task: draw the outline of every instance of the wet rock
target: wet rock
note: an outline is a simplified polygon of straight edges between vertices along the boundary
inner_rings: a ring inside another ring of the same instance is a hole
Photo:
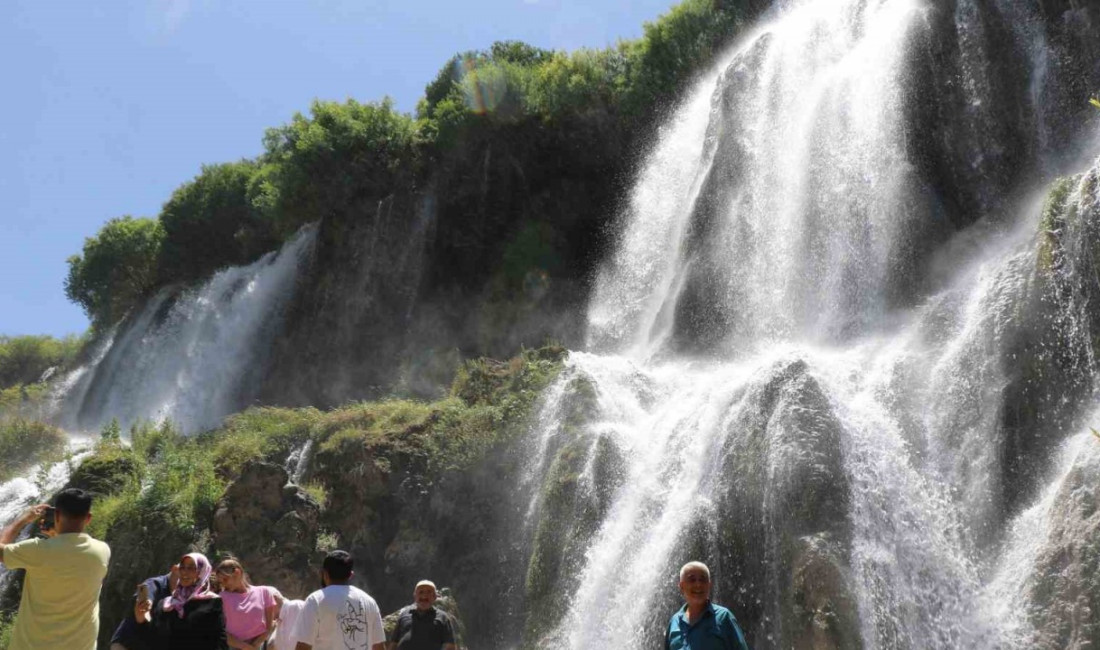
[[[1047,540],[1036,561],[1029,590],[1030,601],[1029,616],[1037,631],[1032,647],[1043,650],[1081,650],[1100,647],[1100,453],[1093,451],[1090,458],[1073,469],[1064,480],[1051,513],[1052,526]]]
[[[790,634],[792,640],[791,647],[797,650],[837,650],[860,647],[862,643],[860,635],[857,604],[850,590],[846,553],[842,545],[829,534],[825,533],[799,538],[794,556],[792,590],[793,609],[789,619],[793,624]]]
[[[291,597],[303,597],[314,589],[319,571],[317,544],[319,528],[320,506],[296,486],[287,484],[288,475],[281,466],[260,462],[251,462],[243,468],[240,477],[229,486],[214,515],[213,524],[213,542],[219,553],[231,553],[241,561],[255,584],[273,585]]]
[[[847,576],[850,495],[840,450],[841,424],[832,412],[829,400],[802,360],[776,365],[744,398],[749,405],[731,424],[722,463],[723,486],[715,511],[718,559],[710,568],[725,579],[716,585],[716,601],[732,605],[753,647],[858,648],[860,644]]]
[[[624,458],[613,441],[606,437],[581,434],[560,449],[548,472],[539,507],[539,517],[526,574],[526,591],[528,615],[525,639],[539,640],[560,620],[578,583],[586,552],[624,478]]]
[[[1086,174],[1054,182],[1045,203],[1036,243],[1035,269],[1015,318],[1008,329],[1003,356],[1007,379],[1000,419],[1004,428],[1004,442],[1001,448],[1006,508],[1011,511],[1019,507],[1042,483],[1043,475],[1064,432],[1073,428],[1081,406],[1095,388],[1095,360],[1100,350],[1100,277],[1095,272],[1097,253],[1100,249],[1100,160]]]

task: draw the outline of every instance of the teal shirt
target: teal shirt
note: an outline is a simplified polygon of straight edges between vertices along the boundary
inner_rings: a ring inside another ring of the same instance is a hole
[[[726,608],[708,602],[702,617],[693,624],[689,624],[685,619],[686,605],[672,616],[666,633],[665,650],[748,650],[748,646],[732,612]]]

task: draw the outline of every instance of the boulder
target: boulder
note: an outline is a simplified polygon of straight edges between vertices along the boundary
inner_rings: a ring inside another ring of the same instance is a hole
[[[219,554],[230,553],[241,561],[253,583],[275,586],[289,597],[303,598],[315,588],[320,570],[317,543],[321,508],[306,492],[295,485],[289,484],[287,471],[278,465],[261,462],[249,462],[243,469],[239,478],[228,487],[214,514],[213,525],[213,543]]]
[[[1071,470],[1062,483],[1050,514],[1051,527],[1045,543],[1036,559],[1028,589],[1030,600],[1029,617],[1037,633],[1030,647],[1042,650],[1082,650],[1100,647],[1100,521],[1100,451],[1093,450]]]

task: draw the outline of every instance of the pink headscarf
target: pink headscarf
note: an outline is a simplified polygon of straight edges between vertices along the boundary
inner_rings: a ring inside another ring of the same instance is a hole
[[[207,558],[202,553],[191,553],[183,556],[182,560],[188,558],[192,559],[198,571],[197,579],[194,585],[188,587],[178,584],[171,594],[163,600],[163,609],[166,612],[174,609],[182,619],[184,615],[184,606],[190,599],[200,600],[218,598],[218,594],[210,590],[210,578],[212,571],[212,567]]]

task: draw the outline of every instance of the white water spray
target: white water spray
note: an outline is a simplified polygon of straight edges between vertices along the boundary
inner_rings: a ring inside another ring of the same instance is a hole
[[[278,252],[268,254],[251,265],[221,270],[202,286],[176,295],[165,289],[153,299],[124,331],[114,336],[108,350],[88,368],[77,369],[69,394],[63,399],[62,424],[70,430],[95,430],[116,417],[125,429],[137,421],[171,422],[189,433],[216,426],[224,416],[244,408],[255,393],[274,337],[278,334],[285,307],[292,296],[299,270],[312,249],[317,227],[305,228]]]

